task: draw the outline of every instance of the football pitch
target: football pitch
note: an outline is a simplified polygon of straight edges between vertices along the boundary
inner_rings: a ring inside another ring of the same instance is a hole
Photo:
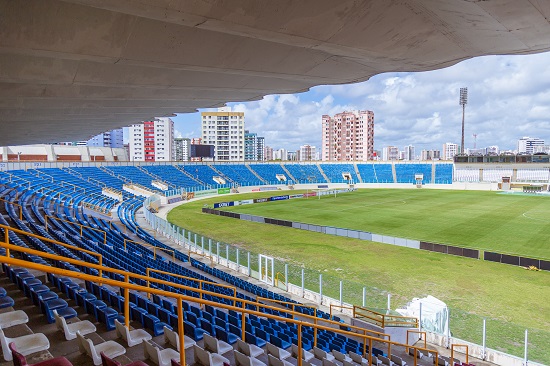
[[[454,336],[480,344],[482,319],[487,318],[487,347],[523,356],[523,331],[529,328],[530,340],[529,359],[550,365],[550,273],[529,271],[518,267],[329,235],[199,213],[203,205],[217,202],[278,195],[277,191],[230,196],[220,196],[183,205],[169,212],[169,221],[214,239],[237,245],[253,252],[266,254],[323,274],[327,287],[325,294],[338,298],[338,279],[344,280],[345,291],[355,293],[343,300],[361,305],[362,287],[368,287],[369,292],[392,293],[393,308],[404,305],[414,297],[435,296],[446,302],[451,310],[451,329]],[[280,219],[360,230],[399,237],[449,244],[545,259],[550,259],[550,197],[500,194],[495,192],[395,189],[370,189],[319,198],[315,197],[232,207],[231,211]],[[370,297],[367,306],[381,306],[380,301]]]

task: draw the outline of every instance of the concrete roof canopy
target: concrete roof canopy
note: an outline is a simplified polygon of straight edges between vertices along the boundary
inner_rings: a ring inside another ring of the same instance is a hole
[[[550,2],[534,0],[370,0],[366,1],[296,0],[194,0],[32,0],[20,1],[0,0],[0,146],[86,139],[103,131],[159,116],[193,112],[198,108],[218,107],[227,102],[257,100],[268,94],[301,92],[317,85],[352,83],[367,80],[377,73],[402,71],[425,71],[445,67],[471,57],[495,54],[523,54],[550,51]]]

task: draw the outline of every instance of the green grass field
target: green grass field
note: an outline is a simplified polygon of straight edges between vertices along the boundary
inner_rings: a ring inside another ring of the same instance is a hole
[[[185,204],[170,212],[168,221],[209,237],[239,246],[256,253],[264,253],[310,269],[312,289],[316,289],[314,282],[315,273],[324,273],[325,283],[334,285],[324,293],[337,298],[337,279],[343,279],[346,293],[354,293],[343,300],[360,305],[362,287],[367,286],[370,291],[391,291],[394,309],[415,297],[432,295],[446,302],[451,309],[451,328],[454,336],[481,344],[481,321],[487,317],[488,347],[505,351],[521,356],[523,348],[523,332],[527,327],[530,332],[530,359],[550,364],[550,292],[550,273],[527,271],[518,267],[387,245],[238,220],[199,213],[203,205],[221,201],[276,195],[273,191],[254,194],[218,197]],[[544,220],[550,212],[550,197],[504,195],[493,192],[380,189],[369,189],[330,197],[302,199],[233,207],[233,211],[289,220],[363,230],[381,234],[459,245],[543,258],[550,258],[550,220]],[[380,306],[380,299],[369,298],[367,306]]]

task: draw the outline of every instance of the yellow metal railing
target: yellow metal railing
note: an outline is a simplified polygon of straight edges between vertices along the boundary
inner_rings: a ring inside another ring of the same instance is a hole
[[[191,280],[199,284],[199,290],[203,290],[203,283],[206,283],[215,286],[219,287],[232,289],[234,298],[233,305],[234,306],[236,305],[237,295],[237,291],[235,286],[221,284],[211,281],[202,280],[195,278],[178,274],[168,272],[156,269],[151,268],[147,268],[146,273],[147,277],[151,277],[150,272],[164,274],[180,278],[185,279]],[[182,286],[181,288],[189,289],[191,287],[183,285],[174,283],[174,285]],[[203,292],[199,292],[199,298],[202,299]],[[147,280],[147,287],[150,287],[149,280]]]
[[[409,335],[412,334],[420,334],[422,340],[422,336],[423,334],[424,348],[428,347],[427,346],[427,335],[426,331],[422,331],[414,329],[407,329],[406,335],[407,333],[406,343],[409,344]],[[407,353],[409,352],[409,348],[407,347],[406,351]]]
[[[67,220],[62,219],[54,216],[49,215],[45,215],[45,228],[47,232],[48,230],[48,219],[53,220],[55,220],[65,222],[70,224],[75,225],[80,227],[80,236],[83,237],[83,228],[87,228],[96,231],[100,232],[104,234],[104,244],[108,243],[107,242],[107,235],[106,231],[88,226],[78,223]]]
[[[256,305],[258,303],[236,298],[230,296],[189,287],[190,290],[218,297],[231,299],[241,303],[242,307],[233,306],[180,294],[130,283],[129,277],[153,281],[157,283],[174,286],[172,282],[162,280],[121,270],[105,267],[91,263],[17,246],[9,243],[9,236],[7,242],[0,243],[0,247],[6,248],[6,256],[1,257],[4,263],[33,269],[49,273],[70,277],[78,278],[82,280],[100,283],[123,288],[125,300],[124,307],[125,325],[129,326],[129,290],[139,291],[177,299],[178,323],[178,329],[180,344],[180,363],[185,366],[185,349],[183,333],[183,312],[182,305],[184,300],[228,310],[240,311],[242,315],[242,338],[245,339],[245,328],[246,314],[250,314],[296,324],[298,341],[298,366],[302,366],[302,326],[311,327],[339,333],[343,335],[357,337],[369,345],[368,363],[372,364],[372,348],[374,340],[388,346],[388,354],[391,354],[391,345],[411,348],[432,353],[435,357],[435,364],[439,363],[437,351],[415,346],[411,346],[352,332],[345,330],[269,314],[253,310],[247,309],[246,304]],[[77,265],[84,265],[93,268],[123,275],[125,281],[120,281],[40,264],[9,257],[9,250],[17,251],[36,255],[46,258],[63,261]],[[281,311],[296,315],[305,316],[294,312],[262,304],[263,308]],[[6,232],[13,229],[3,225]],[[418,363],[415,357],[414,366]]]
[[[172,254],[172,258],[174,262],[175,260],[175,252],[174,250],[158,247],[150,244],[144,243],[142,243],[128,239],[124,239],[124,249],[126,252],[127,248],[127,247],[126,243],[129,242],[137,244],[147,248],[153,248],[154,259],[156,259],[157,253],[157,249]]]
[[[37,238],[43,241],[58,245],[81,252],[89,254],[98,258],[98,264],[102,267],[103,260],[102,259],[102,255],[96,252],[85,249],[72,245],[57,241],[58,240],[51,239],[22,230],[11,227],[6,225],[0,224],[0,228],[4,230],[4,243],[10,244],[9,233],[10,231],[27,236]],[[9,248],[6,248],[6,256],[10,256]],[[36,251],[32,254],[40,255],[44,252]],[[102,270],[100,267],[99,272],[99,277],[103,276],[102,275]],[[83,261],[84,265],[89,265],[90,263]]]
[[[3,199],[0,198],[0,202],[4,202],[15,206],[19,207],[19,219],[22,220],[23,218],[22,212],[23,208],[20,204]]]
[[[397,315],[390,315],[382,313],[366,308],[357,306],[349,307],[331,304],[329,309],[332,317],[332,308],[342,308],[351,309],[353,312],[353,318],[364,319],[368,322],[381,327],[405,327],[418,328],[418,318],[414,317],[410,317]]]
[[[279,277],[281,277],[285,280],[284,281],[280,281],[286,286],[286,277],[281,272],[277,272],[275,278],[275,287],[278,287],[279,281]]]
[[[188,257],[191,258],[191,254],[198,255],[196,256],[203,257],[209,259],[210,259],[211,265],[214,265],[214,257],[215,256],[206,254],[206,252],[201,253],[193,251],[191,251],[191,246],[188,250]]]
[[[468,364],[468,360],[469,349],[468,345],[462,344],[452,344],[451,347],[451,357],[450,362],[453,366],[454,364],[454,356],[455,348],[460,347],[464,347],[465,349],[465,363]]]

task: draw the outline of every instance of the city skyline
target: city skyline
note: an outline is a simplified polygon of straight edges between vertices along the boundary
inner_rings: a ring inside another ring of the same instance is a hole
[[[412,144],[419,150],[440,148],[446,142],[460,143],[462,110],[459,104],[459,87],[469,87],[469,101],[466,109],[465,148],[473,148],[475,132],[477,146],[499,145],[503,150],[514,150],[518,139],[524,136],[535,136],[550,141],[550,105],[550,52],[536,55],[516,56],[487,56],[464,61],[451,67],[435,71],[416,73],[390,73],[377,75],[365,82],[354,84],[316,87],[305,93],[267,96],[260,101],[241,103],[227,103],[236,111],[246,112],[246,128],[266,137],[266,144],[275,149],[298,150],[300,145],[307,144],[321,146],[321,116],[325,114],[332,115],[347,110],[372,110],[376,114],[374,149],[380,151],[387,145],[404,146]],[[194,137],[200,135],[200,112],[173,117],[177,131],[184,137]]]

